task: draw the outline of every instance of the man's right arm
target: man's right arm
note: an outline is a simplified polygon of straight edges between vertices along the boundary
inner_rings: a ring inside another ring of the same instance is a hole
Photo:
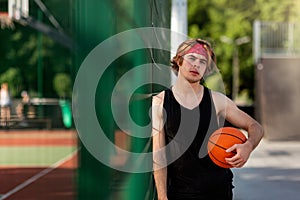
[[[153,163],[154,177],[158,196],[158,200],[167,200],[167,166],[165,150],[164,151],[165,143],[165,137],[163,127],[163,102],[164,92],[161,93],[153,97],[152,104],[152,126],[153,148]]]

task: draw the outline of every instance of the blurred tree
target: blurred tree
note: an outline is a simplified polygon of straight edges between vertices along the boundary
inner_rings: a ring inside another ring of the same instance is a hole
[[[22,87],[33,94],[37,94],[37,85],[38,75],[37,71],[38,55],[39,55],[37,46],[38,35],[38,31],[27,26],[23,26],[15,21],[15,29],[6,29],[0,30],[0,75],[7,70],[11,68],[17,68],[20,72],[20,77]],[[43,97],[57,97],[57,94],[53,87],[53,79],[56,73],[63,73],[72,74],[72,54],[70,50],[62,46],[49,37],[44,35],[42,38],[42,51],[41,51],[43,66]],[[65,1],[50,0],[48,1],[42,1],[45,3],[49,10],[59,22],[64,31],[71,35],[70,31],[71,27],[70,21],[71,17],[71,4],[73,0]],[[36,19],[37,19],[37,12],[39,8],[37,6],[33,1],[30,1],[30,15]],[[0,4],[1,8],[7,6],[7,0],[0,0]],[[52,26],[48,19],[44,15],[43,19],[43,23]]]
[[[70,77],[71,76],[65,73],[59,73],[55,75],[53,82],[53,86],[55,90],[59,97],[63,99],[70,98],[71,98],[72,92],[71,87],[72,89],[72,82]]]

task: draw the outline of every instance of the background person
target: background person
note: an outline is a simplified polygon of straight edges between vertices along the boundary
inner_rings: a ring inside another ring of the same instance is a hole
[[[30,102],[30,98],[27,91],[22,91],[21,94],[22,99],[20,103],[16,106],[16,113],[18,117],[19,118],[23,120],[24,118],[24,106],[29,104]]]
[[[0,97],[1,115],[1,125],[5,127],[10,119],[11,100],[9,89],[7,83],[3,83],[1,84]]]

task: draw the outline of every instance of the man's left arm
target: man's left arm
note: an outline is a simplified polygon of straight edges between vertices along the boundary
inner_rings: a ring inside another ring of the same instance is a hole
[[[224,97],[224,98],[226,102],[224,108],[225,109],[221,109],[221,113],[224,118],[233,125],[239,128],[243,129],[248,132],[248,137],[247,141],[243,144],[236,144],[226,150],[227,152],[236,151],[237,153],[236,155],[231,158],[226,158],[226,161],[231,165],[238,168],[244,166],[248,159],[251,153],[257,146],[261,140],[263,136],[264,135],[262,126],[254,119],[246,113],[239,109],[233,101],[226,97]]]

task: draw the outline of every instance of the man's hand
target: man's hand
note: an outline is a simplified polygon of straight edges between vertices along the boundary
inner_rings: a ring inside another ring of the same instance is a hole
[[[231,158],[225,158],[226,162],[234,167],[239,168],[243,167],[249,158],[250,155],[253,149],[253,145],[248,141],[247,141],[243,144],[236,144],[226,150],[226,152],[232,152],[236,151],[236,155]]]

